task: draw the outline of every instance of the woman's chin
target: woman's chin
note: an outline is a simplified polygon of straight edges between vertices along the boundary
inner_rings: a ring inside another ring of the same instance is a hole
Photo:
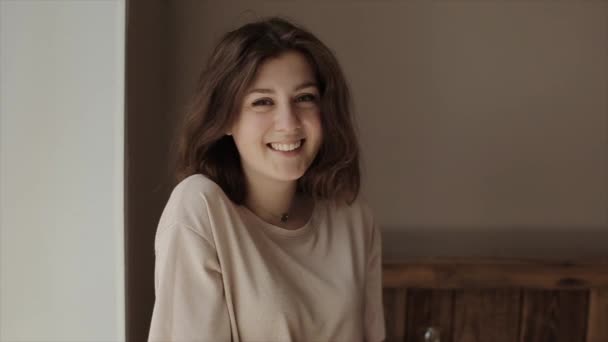
[[[297,169],[299,170],[283,170],[274,174],[274,178],[278,180],[288,182],[292,181],[296,181],[303,177],[306,171],[306,169],[301,169],[303,170]]]
[[[277,179],[278,180],[286,182],[298,181],[302,177],[304,173],[298,173],[296,174],[286,174],[276,177]]]

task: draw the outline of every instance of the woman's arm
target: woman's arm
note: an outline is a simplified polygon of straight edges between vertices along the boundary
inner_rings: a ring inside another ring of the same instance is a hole
[[[382,256],[381,233],[377,225],[373,222],[371,236],[368,242],[368,247],[366,277],[365,304],[364,320],[365,330],[365,342],[380,342],[385,340],[385,327],[383,306],[382,293]]]
[[[156,296],[148,340],[149,342],[208,341],[231,341],[230,321],[225,299],[220,266],[214,245],[203,236],[195,230],[185,225],[175,224],[164,228],[158,233],[155,250],[156,254],[155,267],[155,292]]]

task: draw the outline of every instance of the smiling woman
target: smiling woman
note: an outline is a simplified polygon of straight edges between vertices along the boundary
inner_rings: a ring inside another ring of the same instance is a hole
[[[245,25],[226,34],[217,46],[201,76],[192,108],[186,115],[178,143],[177,183],[162,214],[156,234],[155,301],[149,337],[149,341],[382,341],[385,337],[381,280],[381,236],[369,208],[359,197],[359,152],[351,116],[349,91],[340,67],[332,52],[311,33],[281,18],[271,18]]]
[[[281,203],[288,203],[296,191],[297,180],[303,176],[317,155],[322,139],[322,134],[319,105],[317,99],[318,91],[312,67],[301,53],[289,51],[268,60],[261,64],[252,85],[253,90],[247,92],[237,117],[230,130],[239,153],[243,170],[248,187],[248,195],[245,199],[245,204],[269,222],[278,224],[276,217],[286,225],[286,218],[292,216],[299,217],[311,215],[306,213],[297,216],[292,214],[300,206],[282,206]],[[268,189],[277,188],[273,200],[266,199]],[[274,216],[271,212],[272,205],[279,210]]]

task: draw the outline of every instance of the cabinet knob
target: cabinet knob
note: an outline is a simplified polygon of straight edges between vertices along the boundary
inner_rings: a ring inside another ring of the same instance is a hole
[[[440,342],[440,332],[438,328],[434,327],[427,327],[424,333],[424,342]]]

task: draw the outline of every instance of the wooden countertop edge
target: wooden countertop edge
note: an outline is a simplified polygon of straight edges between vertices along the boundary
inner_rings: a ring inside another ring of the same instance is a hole
[[[384,260],[383,265],[383,286],[391,288],[413,287],[428,288],[494,288],[517,287],[551,289],[575,289],[608,288],[608,258],[591,258],[562,260],[552,259],[529,259],[438,257],[431,258],[415,258],[395,260]]]
[[[406,264],[481,264],[504,265],[518,265],[525,264],[548,265],[608,265],[608,256],[592,258],[587,257],[583,258],[570,258],[566,259],[552,258],[510,258],[488,257],[415,257],[393,258],[383,258],[383,265]]]

